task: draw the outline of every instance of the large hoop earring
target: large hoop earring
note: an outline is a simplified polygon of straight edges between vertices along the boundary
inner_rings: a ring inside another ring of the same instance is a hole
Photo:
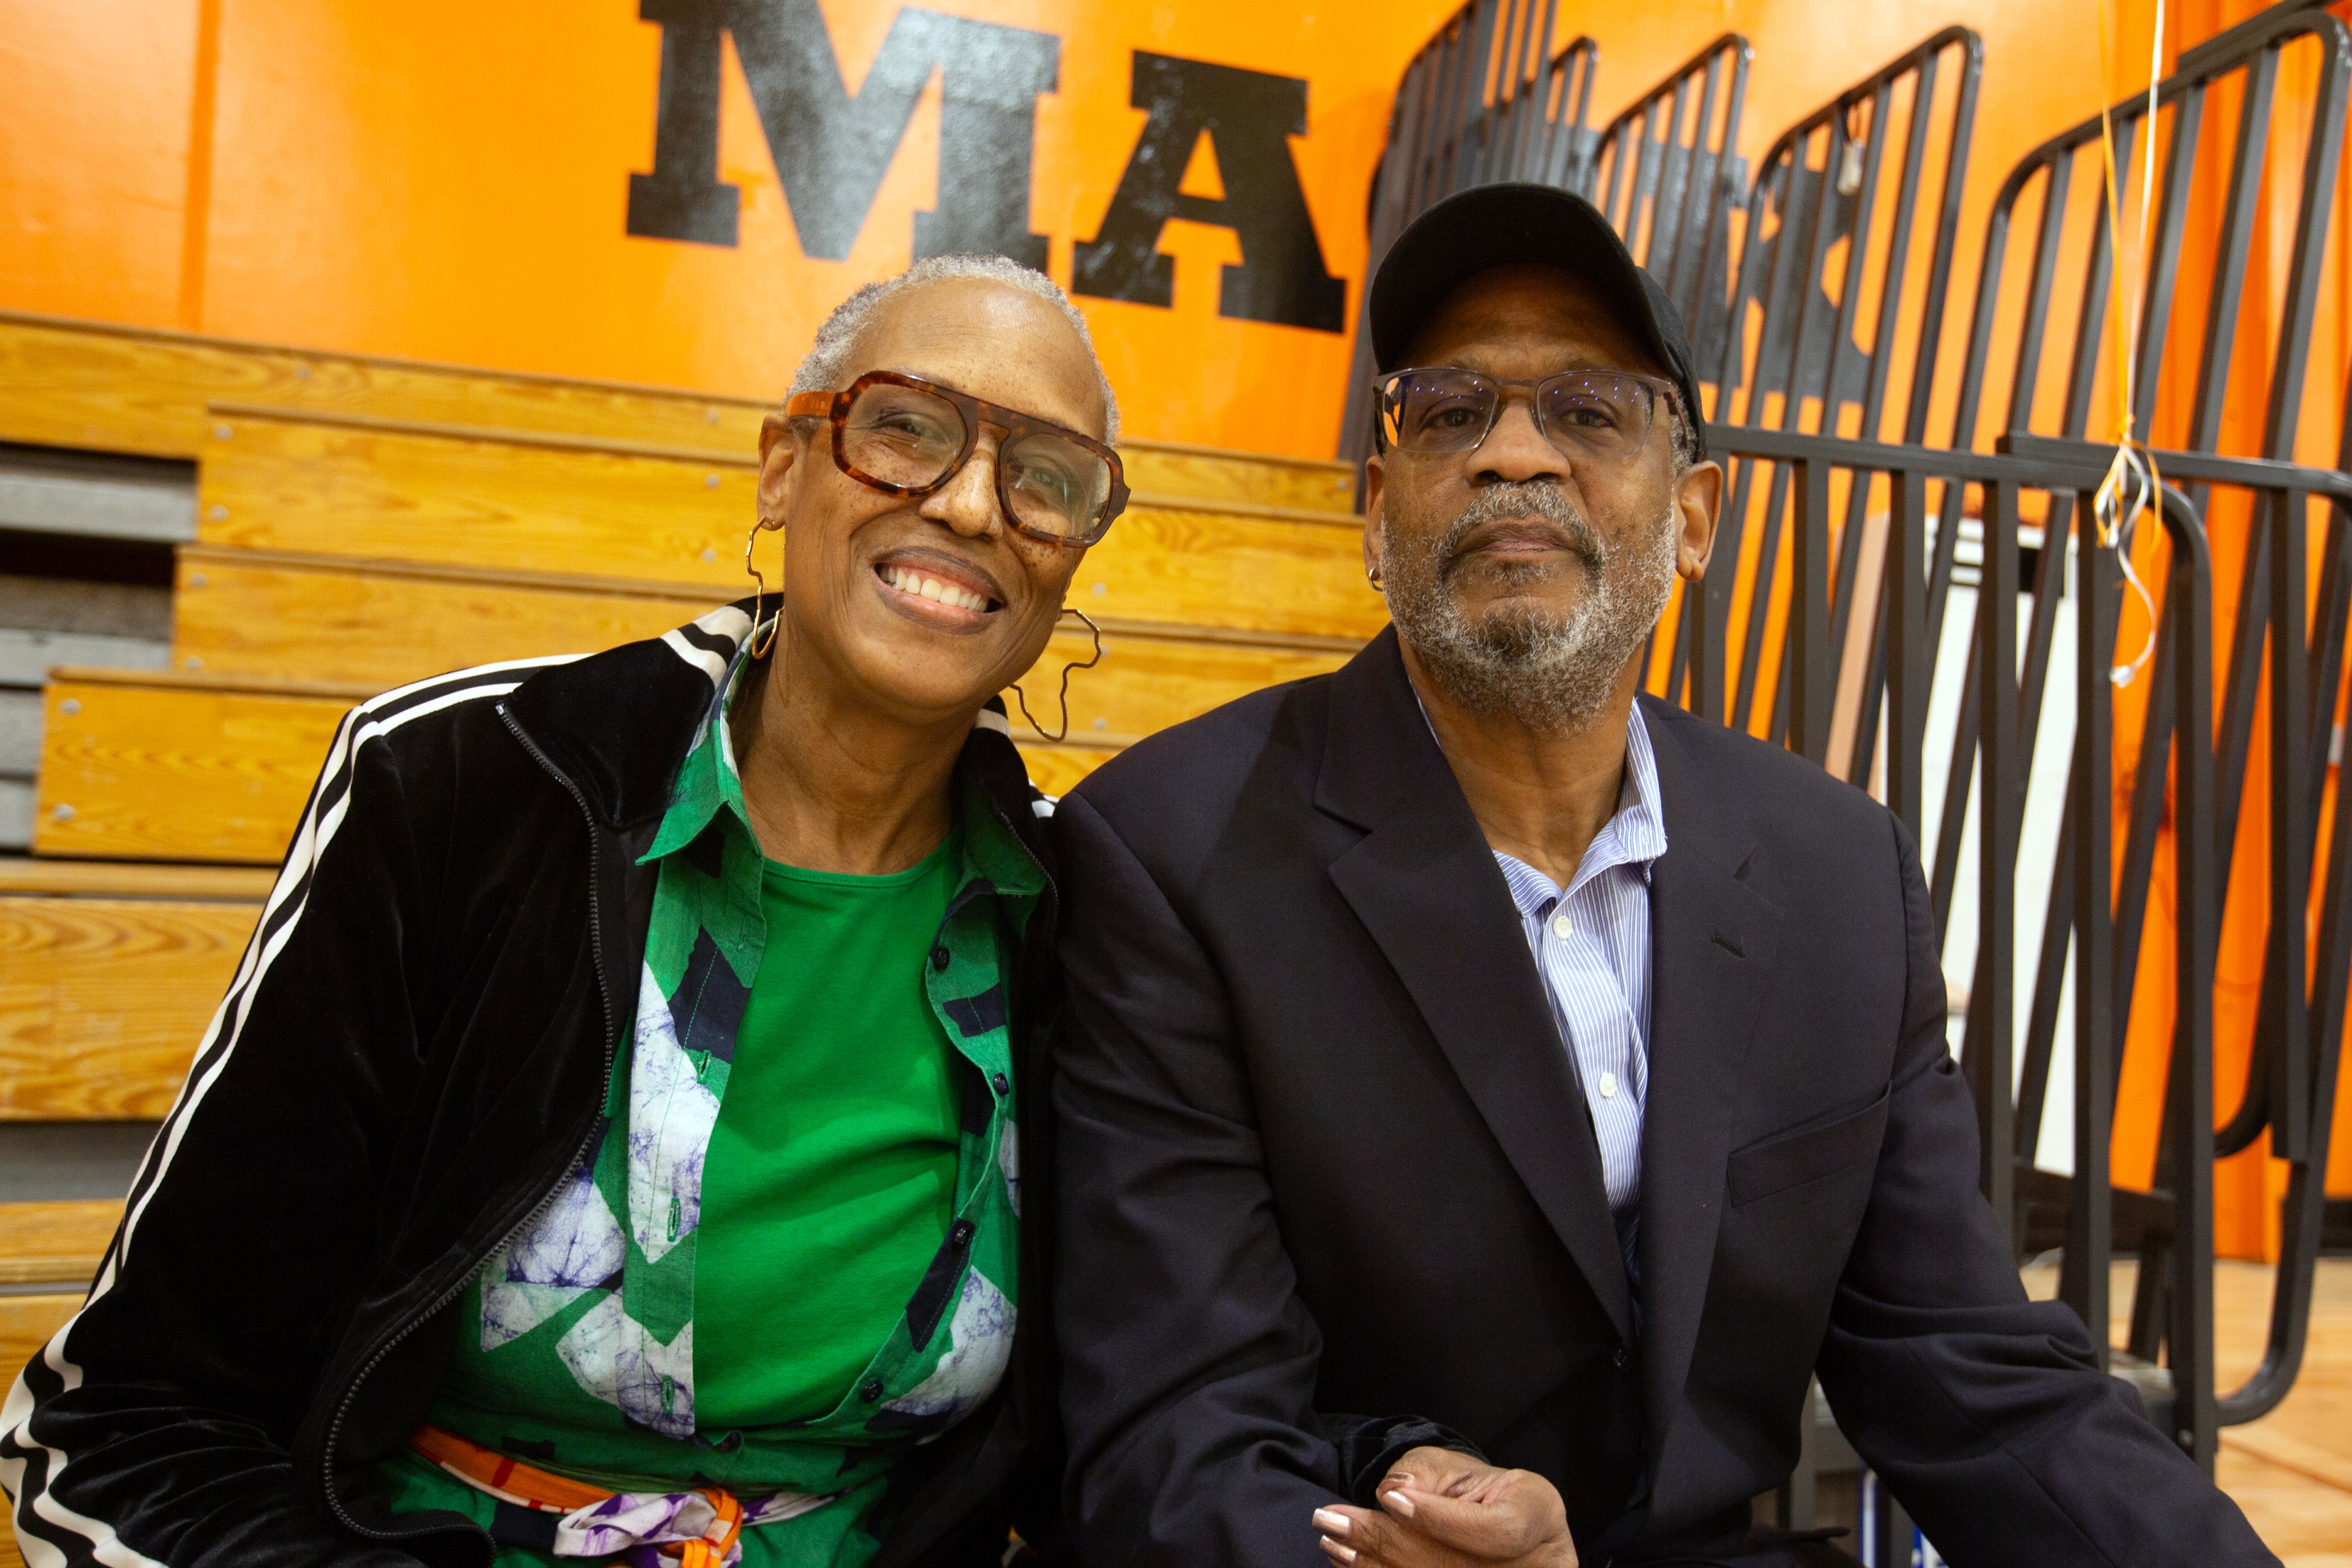
[[[756,521],[747,535],[744,561],[746,570],[755,582],[755,600],[751,636],[751,655],[755,659],[763,658],[773,645],[777,626],[772,621],[764,643],[759,637],[765,591],[764,579],[754,563],[753,551],[758,532],[781,529],[782,523],[761,519]],[[780,602],[778,621],[781,616],[781,587],[780,584]]]
[[[1076,616],[1093,635],[1093,654],[1084,663],[1066,662],[1061,673],[1058,700],[1061,710],[1061,723],[1058,732],[1048,734],[1031,713],[1022,688],[1017,682],[1012,686],[1024,717],[1043,740],[1050,743],[1059,743],[1066,738],[1070,721],[1067,705],[1067,685],[1073,669],[1089,669],[1098,664],[1103,655],[1100,628],[1081,610],[1066,605],[1060,614],[1064,616]]]

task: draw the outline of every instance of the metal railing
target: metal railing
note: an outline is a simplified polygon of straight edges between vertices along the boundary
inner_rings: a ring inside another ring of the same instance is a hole
[[[1600,206],[1639,262],[1656,277],[1681,312],[1700,365],[1717,363],[1725,337],[1728,225],[1747,189],[1746,164],[1737,152],[1752,48],[1746,37],[1730,32],[1714,40],[1620,113],[1598,135],[1592,155],[1567,184]]]
[[[1967,28],[1947,28],[1904,53],[1789,128],[1765,156],[1747,202],[1738,275],[1717,363],[1715,418],[1719,423],[1918,442],[1924,438],[1982,65],[1982,42]],[[1868,533],[1862,486],[1850,490],[1830,625],[1820,648],[1766,648],[1769,615],[1747,615],[1736,689],[1727,693],[1723,644],[1675,637],[1666,689],[1680,692],[1688,668],[1691,708],[1780,740],[1790,736],[1792,685],[1786,659],[1805,655],[1843,662],[1852,595]],[[1750,521],[1761,530],[1753,574],[1720,573],[1705,587],[1718,617],[1743,590],[1761,608],[1771,604],[1790,500],[1788,469],[1773,465],[1759,510],[1751,493],[1757,464],[1733,462],[1718,549],[1736,569]],[[1847,777],[1868,764],[1876,704],[1864,700],[1872,718],[1833,760],[1826,712],[1794,746]],[[1911,346],[1900,431],[1887,432],[1884,415],[1906,335]],[[1936,218],[1928,249],[1914,259],[1922,190],[1932,195]],[[1770,710],[1756,711],[1759,689],[1769,689]],[[1873,221],[1882,201],[1890,208],[1884,226]]]
[[[2335,869],[2324,882],[2320,963],[2307,996],[2305,920],[2352,590],[2345,474],[2294,465],[2316,298],[2344,135],[2352,34],[2320,9],[2276,6],[2187,51],[2159,88],[2154,125],[2142,97],[2110,110],[2118,181],[2132,189],[2147,159],[2159,161],[2146,304],[2134,355],[2134,427],[2166,441],[2157,463],[2228,549],[2242,538],[2240,588],[2226,652],[2206,647],[2193,672],[2169,644],[2156,649],[2114,904],[2087,899],[2079,879],[2056,879],[2044,913],[2013,1114],[1990,1043],[2004,1035],[2009,998],[1998,989],[1971,1007],[1967,1047],[1992,1148],[2013,1150],[2014,1161],[1988,1162],[1987,1187],[2004,1218],[2018,1213],[2005,1185],[2011,1173],[2062,1215],[2068,1247],[2061,1292],[2092,1325],[2107,1323],[2108,1260],[2118,1240],[2141,1254],[2127,1352],[2142,1368],[2170,1351],[2170,1380],[2141,1375],[2191,1452],[2210,1467],[2217,1426],[2258,1416],[2283,1396],[2302,1354],[2324,1200],[2326,1147],[2343,1034],[2347,922]],[[2268,948],[2251,1068],[2239,1110],[2217,1135],[2211,1124],[2211,1038],[2192,1051],[2177,1024],[2153,1193],[2058,1184],[2034,1170],[2070,944],[2113,941],[2109,984],[2089,988],[2076,968],[2076,1168],[2110,1169],[2108,1131],[2164,814],[2161,779],[2184,682],[2211,684],[2219,672],[2220,715],[2200,705],[2216,773],[2209,874],[2197,908],[2176,889],[2174,919],[2220,938],[2257,719],[2268,721]],[[2091,118],[2021,159],[1995,196],[1952,430],[1958,445],[2000,426],[2000,448],[2087,460],[2108,451],[2083,440],[2116,352],[2101,121]],[[2291,1174],[2268,1359],[2246,1388],[2217,1397],[2211,1373],[2211,1163],[2248,1146],[2266,1129]],[[2273,339],[2242,307],[2266,178],[2300,165],[2300,186]],[[2217,456],[2232,395],[2259,393],[2264,414],[2256,460]],[[2298,46],[2316,58],[2306,115],[2282,114],[2277,91],[2284,51]],[[2108,817],[2071,785],[2059,850],[2111,834]],[[2172,347],[2189,329],[2200,336],[2189,396],[2159,401]],[[2318,507],[2327,517],[2317,614],[2305,626],[2307,527]],[[1971,755],[1955,746],[1942,837],[1956,845]],[[2021,301],[2003,298],[2006,253],[2022,235],[2021,213],[2033,219]],[[2043,656],[2056,588],[2038,595],[2029,669]],[[2103,1073],[2083,1079],[2085,1018],[2105,1033]],[[2217,212],[2200,212],[2197,175],[2227,168]],[[1939,845],[1937,908],[1947,910],[1958,866]],[[2006,357],[2005,406],[1988,409],[1984,391]],[[2266,385],[2236,387],[2249,359],[2268,361]],[[2021,781],[1992,791],[2012,817],[2023,809]],[[2211,279],[2201,305],[2181,290],[2184,275]],[[2233,120],[2210,123],[2208,103],[2234,97]],[[2352,403],[2336,461],[2352,460]]]
[[[1940,354],[1981,52],[1974,34],[1948,28],[1839,95],[1776,141],[1740,203],[1729,199],[1748,50],[1734,37],[1715,42],[1552,170],[1594,197],[1686,309],[1715,372],[1709,445],[1729,469],[1714,572],[1675,609],[1662,675],[1684,703],[1768,736],[1880,793],[1924,847],[1939,940],[1970,894],[1978,929],[1960,1056],[1984,1129],[1983,1187],[2012,1240],[2063,1245],[2061,1294],[2107,1346],[2109,1263],[2119,1248],[2140,1256],[2128,1343],[2114,1359],[2163,1428],[2210,1470],[2220,1427],[2271,1410],[2294,1383],[2307,1334],[2352,966],[2352,821],[2329,791],[2330,742],[2352,634],[2352,389],[2307,384],[2328,237],[2352,254],[2333,205],[2352,92],[2352,32],[2316,5],[2282,4],[2185,51],[2157,91],[2110,111],[2120,185],[2157,167],[2145,306],[2131,353],[2134,428],[2154,442],[2163,484],[2147,536],[2118,549],[2090,505],[2113,454],[2089,432],[2115,395],[2114,265],[2099,119],[2055,135],[2010,170],[1991,205],[1960,364]],[[1465,58],[1500,60],[1496,10],[1471,6],[1448,55],[1408,74],[1390,153],[1407,183],[1381,182],[1373,256],[1417,211],[1488,167],[1463,146],[1559,146],[1511,118],[1521,88],[1479,100],[1480,130],[1443,131],[1471,99]],[[2213,1354],[2214,1163],[2264,1136],[2289,1172],[2266,1360],[2242,1388],[2216,1390]],[[2263,972],[2244,1090],[2227,1123],[2215,1127],[2215,986],[2224,928],[2263,931]],[[2114,1112],[2136,1010],[2167,1080],[2152,1191],[2115,1186]],[[2019,853],[2033,784],[2061,782],[2046,904],[2019,919]],[[2267,787],[2257,851],[2268,856],[2260,910],[2228,903],[2245,791],[2258,766]],[[2072,982],[2072,1174],[2037,1170]],[[2225,649],[2215,646],[2215,549],[2237,571]],[[2327,398],[2336,467],[2315,466],[2304,409]],[[1368,357],[1349,387],[1350,439],[1365,443]],[[2282,277],[2265,308],[2247,308],[2249,277]],[[2225,434],[2259,422],[2245,456],[2222,452]],[[1944,623],[1971,601],[1964,656]],[[2142,982],[2141,954],[2160,942],[2171,952]],[[1929,696],[1951,721],[1929,737]],[[2126,555],[2148,598],[2126,591]]]

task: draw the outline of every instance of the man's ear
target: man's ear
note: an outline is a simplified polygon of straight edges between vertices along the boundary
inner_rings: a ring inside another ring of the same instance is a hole
[[[1381,457],[1376,454],[1367,458],[1364,462],[1365,521],[1362,542],[1362,554],[1368,577],[1377,576],[1381,569],[1380,542],[1384,489],[1384,465]]]
[[[761,521],[781,520],[784,515],[803,442],[791,421],[777,414],[770,414],[762,419],[759,445],[761,466],[757,490],[758,514]]]
[[[1704,578],[1715,542],[1724,479],[1723,467],[1710,460],[1695,464],[1675,479],[1674,501],[1678,525],[1675,570],[1685,579],[1695,581]]]

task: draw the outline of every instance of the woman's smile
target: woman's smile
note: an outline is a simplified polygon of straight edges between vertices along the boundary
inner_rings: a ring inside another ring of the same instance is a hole
[[[1002,594],[980,569],[963,562],[950,563],[932,552],[896,552],[875,563],[871,574],[878,594],[892,609],[919,623],[957,633],[980,629],[1005,606]]]

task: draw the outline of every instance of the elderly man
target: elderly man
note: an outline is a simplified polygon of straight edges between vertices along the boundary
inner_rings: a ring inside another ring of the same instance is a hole
[[[1916,850],[1889,812],[1800,758],[1639,695],[1643,648],[1675,580],[1705,571],[1722,481],[1704,455],[1690,354],[1672,310],[1589,204],[1541,186],[1467,192],[1423,216],[1392,247],[1370,289],[1382,453],[1368,461],[1367,571],[1396,623],[1338,674],[1263,692],[1136,746],[1061,805],[1067,1008],[1056,1058],[1064,1265],[1056,1294],[1080,1551],[1098,1563],[1425,1568],[1470,1563],[1810,1563],[1838,1553],[1751,1526],[1750,1501],[1790,1472],[1809,1381],[1817,1372],[1850,1437],[1951,1562],[1967,1565],[2269,1562],[2239,1512],[2096,1371],[2084,1331],[2062,1306],[2029,1303],[1976,1186],[1978,1129],[1945,1041],[1945,990]]]

